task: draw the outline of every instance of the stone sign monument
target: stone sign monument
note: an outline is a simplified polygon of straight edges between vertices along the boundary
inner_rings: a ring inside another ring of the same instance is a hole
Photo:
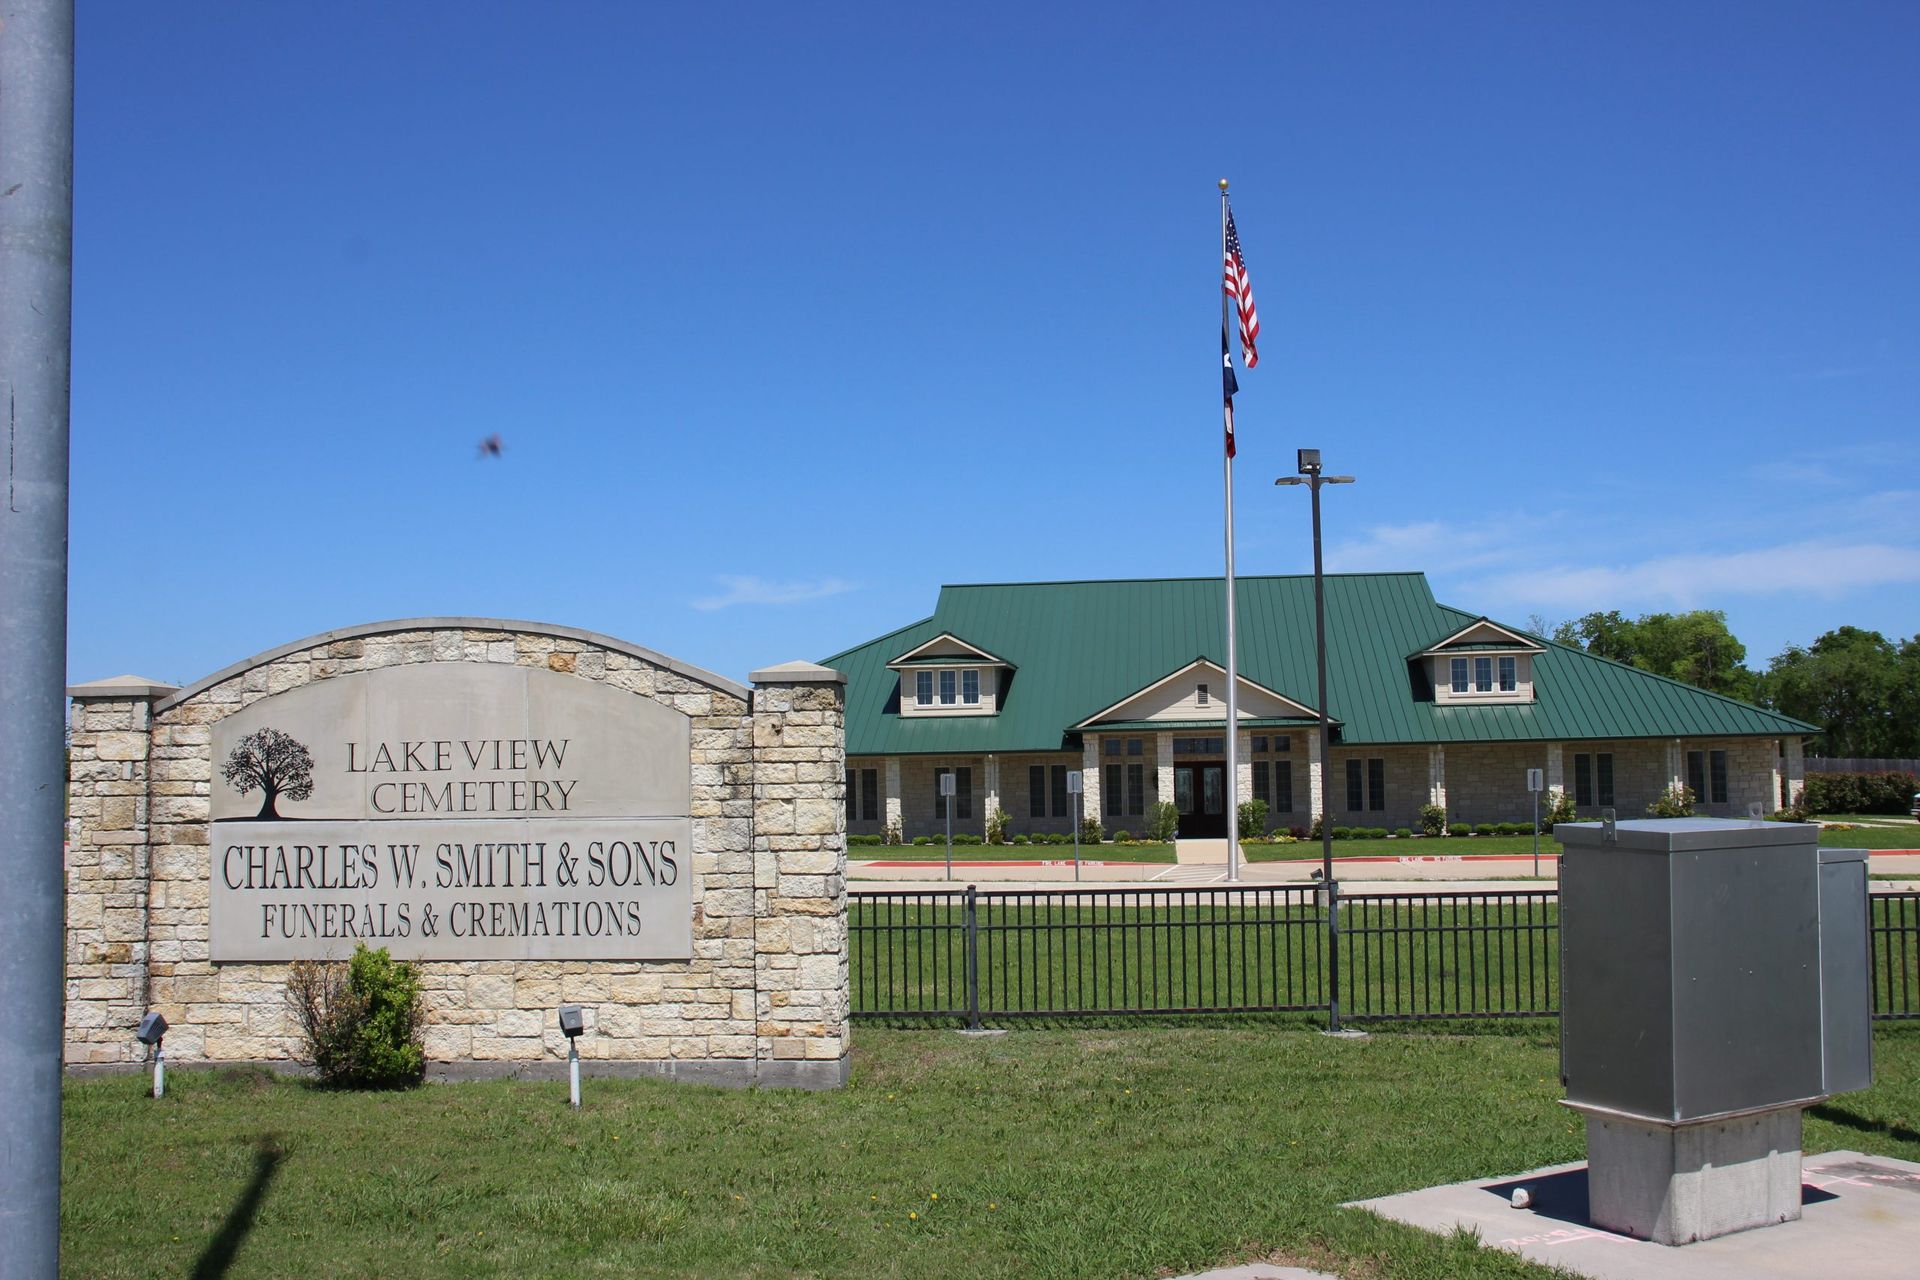
[[[171,1060],[291,1062],[298,1048],[284,993],[288,961],[345,957],[361,942],[422,965],[431,1070],[439,1076],[556,1071],[565,1048],[553,1013],[561,1002],[584,1005],[592,1022],[579,1048],[591,1068],[735,1082],[832,1085],[845,1079],[848,1003],[845,908],[843,677],[800,662],[755,673],[751,689],[618,640],[568,628],[480,619],[423,619],[351,628],[280,647],[183,690],[129,677],[75,686],[68,864],[68,1062],[78,1065],[138,1061],[132,1028],[149,1008],[167,1016]]]

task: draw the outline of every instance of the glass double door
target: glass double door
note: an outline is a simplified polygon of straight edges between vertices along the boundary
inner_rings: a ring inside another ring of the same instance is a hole
[[[1177,764],[1174,769],[1174,798],[1179,817],[1178,836],[1182,838],[1224,838],[1227,833],[1225,806],[1224,762],[1196,762]]]

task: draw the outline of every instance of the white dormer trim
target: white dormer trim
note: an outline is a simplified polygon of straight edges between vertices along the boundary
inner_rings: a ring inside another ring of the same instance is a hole
[[[1155,721],[1176,725],[1184,721],[1222,720],[1226,702],[1217,691],[1225,686],[1225,670],[1211,661],[1202,657],[1147,685],[1092,716],[1070,727],[1075,730],[1094,728],[1102,721]],[[1240,675],[1237,684],[1240,695],[1238,711],[1241,719],[1317,719],[1318,712],[1302,703]],[[1196,705],[1182,715],[1180,702],[1193,699],[1202,683],[1209,688],[1209,703],[1203,708]],[[1185,691],[1183,698],[1169,704],[1166,696],[1182,683],[1192,686]],[[1145,714],[1127,714],[1130,708],[1139,708],[1144,702],[1152,708]]]
[[[944,632],[927,640],[890,660],[887,665],[891,669],[897,669],[902,665],[921,659],[951,659],[957,665],[972,665],[983,663],[1013,669],[1013,664],[949,632]],[[931,653],[937,647],[941,652]]]
[[[1482,650],[1488,652],[1542,653],[1546,647],[1536,638],[1496,623],[1483,616],[1410,657],[1430,657],[1443,655],[1453,646],[1465,644],[1497,644],[1503,646],[1503,650]]]

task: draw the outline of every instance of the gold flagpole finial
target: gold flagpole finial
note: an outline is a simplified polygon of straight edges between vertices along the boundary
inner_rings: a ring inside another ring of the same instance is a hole
[[[1229,184],[1227,178],[1221,178],[1218,183],[1219,188],[1223,192],[1227,191]]]

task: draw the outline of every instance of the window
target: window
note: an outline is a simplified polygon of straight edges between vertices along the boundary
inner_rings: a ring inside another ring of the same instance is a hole
[[[1121,740],[1114,738],[1107,738],[1104,743],[1104,754],[1111,756],[1122,754],[1125,746]]]
[[[1368,805],[1369,810],[1380,811],[1385,809],[1385,778],[1383,758],[1371,758],[1367,762],[1369,796]]]
[[[956,701],[956,673],[951,670],[943,670],[939,672],[940,705],[954,705]]]
[[[1282,735],[1284,736],[1277,736],[1272,739],[1272,749],[1277,752],[1281,752],[1290,751],[1291,745],[1291,737]]]
[[[1273,763],[1273,798],[1270,811],[1278,813],[1291,813],[1294,807],[1293,798],[1292,769],[1290,761],[1278,761]]]
[[[1450,679],[1451,693],[1463,694],[1469,691],[1469,661],[1463,657],[1450,658]]]
[[[1253,799],[1267,804],[1271,810],[1269,763],[1257,759],[1252,766]]]
[[[1050,786],[1054,816],[1066,817],[1071,815],[1070,797],[1068,790],[1068,768],[1064,765],[1051,765]]]
[[[1197,686],[1196,704],[1200,706],[1208,706],[1210,701],[1209,692],[1209,685],[1202,683]]]
[[[845,819],[850,822],[854,820],[856,812],[856,771],[848,769],[845,776]]]
[[[1346,807],[1349,811],[1358,812],[1364,808],[1364,787],[1363,762],[1359,759],[1348,759],[1346,763]]]
[[[879,775],[877,769],[861,769],[861,791],[860,818],[864,821],[877,821],[879,814]]]
[[[1144,764],[1128,764],[1127,772],[1126,815],[1131,816],[1140,816],[1144,814]]]
[[[971,767],[946,768],[938,766],[934,772],[934,808],[936,818],[946,819],[945,798],[940,795],[940,779],[951,772],[955,779],[952,816],[957,820],[966,820],[973,817],[971,773]]]
[[[1208,737],[1204,738],[1175,738],[1172,743],[1175,755],[1218,755],[1224,753],[1224,737]]]
[[[1127,739],[1127,754],[1130,756],[1143,756],[1143,740],[1138,738]]]
[[[1047,814],[1046,770],[1044,765],[1032,765],[1029,769],[1029,816],[1035,818],[1044,818]]]
[[[1686,759],[1686,777],[1687,785],[1697,800],[1703,801],[1707,800],[1706,777],[1706,759],[1704,751],[1688,751]]]
[[[1726,803],[1728,798],[1728,763],[1727,752],[1723,750],[1711,751],[1709,758],[1709,777],[1711,792],[1711,803],[1720,804]]]
[[[1517,658],[1510,656],[1503,656],[1498,658],[1498,687],[1501,692],[1517,692]]]
[[[1120,816],[1123,801],[1122,788],[1122,766],[1116,763],[1106,765],[1104,772],[1104,788],[1103,805],[1104,813],[1110,817]]]
[[[1586,807],[1593,805],[1592,756],[1582,753],[1574,756],[1575,788],[1575,801],[1577,806]]]
[[[978,705],[980,701],[980,676],[977,670],[967,669],[962,674],[962,701],[967,705]]]
[[[1599,753],[1596,757],[1597,803],[1602,806],[1611,806],[1615,804],[1613,765],[1613,757],[1611,753]]]
[[[916,674],[916,688],[915,699],[916,705],[923,706],[933,705],[933,674],[928,671],[921,671]]]
[[[1474,672],[1474,691],[1479,692],[1491,692],[1493,688],[1493,662],[1491,658],[1485,657],[1473,658]]]
[[[1268,737],[1255,735],[1251,738],[1251,748],[1254,753],[1265,753],[1268,749]]]

